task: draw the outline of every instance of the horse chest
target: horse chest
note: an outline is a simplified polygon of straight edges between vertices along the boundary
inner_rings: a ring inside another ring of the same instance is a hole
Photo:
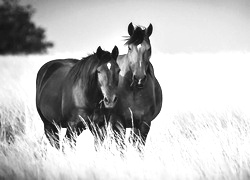
[[[151,104],[153,103],[150,103],[151,97],[147,95],[144,95],[146,94],[142,92],[144,91],[140,91],[135,93],[133,92],[128,95],[125,100],[126,102],[126,109],[128,109],[127,113],[131,114],[131,113],[136,117],[141,117],[149,113],[150,108],[151,110]]]
[[[138,93],[132,93],[130,94],[130,98],[129,98],[132,103],[134,106],[143,108],[143,105],[145,101],[147,101],[148,98],[141,92],[136,92]]]

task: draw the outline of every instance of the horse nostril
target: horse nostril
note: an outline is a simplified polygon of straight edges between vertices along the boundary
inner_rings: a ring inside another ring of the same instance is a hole
[[[138,83],[139,85],[144,84],[145,80],[146,80],[146,76],[144,76],[144,77],[138,80]]]
[[[137,80],[136,76],[134,74],[133,76],[133,80]]]
[[[115,103],[118,99],[115,95],[113,102]]]
[[[107,103],[110,101],[105,97],[104,98],[104,102]]]
[[[143,84],[146,80],[147,76],[145,75],[141,81],[142,81]]]

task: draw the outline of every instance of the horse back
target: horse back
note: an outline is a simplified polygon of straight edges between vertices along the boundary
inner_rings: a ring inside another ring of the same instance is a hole
[[[56,60],[53,60],[46,63],[40,68],[37,74],[36,83],[36,89],[39,90],[39,89],[57,69],[71,63],[74,64],[80,60],[74,59],[60,59]]]

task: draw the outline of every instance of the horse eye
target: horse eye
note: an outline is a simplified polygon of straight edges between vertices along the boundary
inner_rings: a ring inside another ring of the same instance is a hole
[[[128,46],[128,49],[131,50],[131,47]]]

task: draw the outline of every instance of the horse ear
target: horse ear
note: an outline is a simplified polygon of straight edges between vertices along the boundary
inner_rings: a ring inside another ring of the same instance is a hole
[[[118,56],[119,55],[119,51],[117,47],[118,46],[115,46],[112,51],[112,56],[116,61]]]
[[[132,23],[133,22],[131,22],[128,27],[128,33],[131,37],[133,35],[134,31],[134,27]]]
[[[103,50],[102,49],[100,45],[97,49],[96,53],[99,60],[101,58]]]
[[[147,36],[150,37],[151,33],[152,35],[153,27],[151,23],[150,24],[147,29]]]

